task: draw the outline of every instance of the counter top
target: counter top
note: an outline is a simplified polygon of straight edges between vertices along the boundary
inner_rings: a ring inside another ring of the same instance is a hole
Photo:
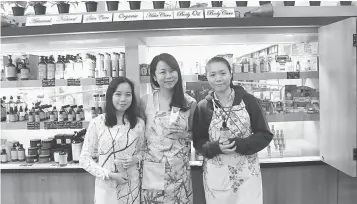
[[[1,171],[5,170],[6,173],[12,170],[69,170],[83,170],[78,163],[69,163],[65,166],[61,167],[56,163],[52,162],[48,163],[39,163],[29,164],[22,162],[10,162],[12,163],[0,164]],[[318,164],[322,163],[320,156],[311,156],[307,157],[296,157],[282,158],[260,159],[261,167],[275,167],[294,166],[309,165]],[[203,162],[201,161],[190,161],[190,166],[194,168],[197,167],[201,167]]]

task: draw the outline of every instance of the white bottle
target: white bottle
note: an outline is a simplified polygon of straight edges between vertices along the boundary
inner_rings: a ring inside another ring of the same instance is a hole
[[[119,67],[119,54],[117,53],[113,53],[112,60],[112,77],[118,77]]]
[[[125,76],[125,53],[123,52],[121,52],[119,58],[119,76]]]
[[[65,64],[65,79],[70,79],[74,78],[74,65],[72,60],[72,56],[71,55],[67,55],[66,57]]]
[[[83,67],[85,71],[84,71],[85,73],[85,77],[83,78],[95,78],[95,68],[96,70],[95,62],[92,60],[90,55],[88,54],[87,53],[84,57],[83,62]]]
[[[97,73],[96,77],[100,77],[99,78],[107,76],[106,75],[106,73],[104,69],[104,56],[101,54],[97,54],[96,63],[96,68],[98,73]]]
[[[75,59],[74,66],[75,73],[74,74],[75,76],[73,77],[78,78],[86,78],[88,77],[84,77],[83,68],[83,63],[78,53]]]
[[[106,75],[107,77],[111,77],[112,73],[112,64],[111,55],[109,53],[105,53],[104,60],[104,70],[106,71]]]

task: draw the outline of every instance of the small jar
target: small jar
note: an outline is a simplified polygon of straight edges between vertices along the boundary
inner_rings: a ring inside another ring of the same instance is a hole
[[[41,155],[50,155],[50,149],[46,148],[41,148]]]
[[[50,155],[49,154],[47,155],[40,155],[39,158],[39,163],[46,163],[50,162]]]
[[[34,147],[37,148],[41,146],[41,140],[39,139],[34,139],[30,140],[30,147]]]
[[[28,155],[31,156],[37,156],[38,154],[38,148],[36,147],[29,147],[28,150]]]
[[[54,159],[55,163],[59,163],[59,153],[61,152],[57,151],[55,152],[54,153]]]
[[[62,151],[63,152],[60,152],[58,157],[59,165],[60,166],[67,166],[67,156],[68,156],[66,152]]]
[[[26,163],[33,163],[37,162],[37,157],[32,155],[28,155],[26,158]]]
[[[52,147],[52,145],[53,139],[44,139],[46,140],[42,140],[42,148],[47,149],[51,149]]]

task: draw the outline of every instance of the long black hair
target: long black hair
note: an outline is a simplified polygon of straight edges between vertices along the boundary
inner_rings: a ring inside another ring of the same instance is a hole
[[[158,88],[160,87],[158,83],[154,78],[157,65],[160,61],[162,61],[168,64],[171,68],[172,69],[178,73],[178,80],[173,89],[173,94],[172,99],[170,103],[170,108],[172,108],[172,106],[178,107],[184,112],[190,109],[190,106],[184,94],[182,82],[182,77],[179,65],[176,59],[171,55],[167,53],[162,53],[162,54],[155,56],[152,60],[150,64],[150,81],[153,86]]]
[[[207,71],[207,68],[211,63],[218,62],[222,63],[226,65],[231,75],[232,73],[232,69],[230,64],[225,58],[216,56],[212,58],[207,62],[206,69]],[[233,88],[233,77],[231,77],[230,87]]]
[[[109,85],[106,93],[106,97],[105,118],[105,125],[109,127],[113,127],[113,126],[117,125],[116,110],[114,106],[112,98],[118,86],[123,83],[127,83],[131,86],[132,100],[131,104],[129,107],[125,112],[123,118],[123,125],[125,116],[128,120],[130,124],[130,128],[133,129],[136,125],[138,121],[137,117],[136,106],[137,108],[137,103],[136,98],[134,92],[134,85],[132,81],[125,77],[119,77],[112,80]]]

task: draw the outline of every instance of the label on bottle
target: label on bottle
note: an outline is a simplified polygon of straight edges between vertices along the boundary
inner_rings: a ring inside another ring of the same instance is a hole
[[[247,63],[243,65],[243,72],[245,73],[249,72],[249,63],[248,65]]]
[[[56,74],[56,79],[64,79],[64,64],[60,63],[56,63],[56,72],[55,76]]]
[[[16,150],[11,150],[11,157],[12,161],[17,161],[18,159],[18,151]]]
[[[56,115],[52,114],[50,116],[50,121],[55,121],[55,116]]]
[[[30,77],[30,70],[28,69],[21,69],[20,74],[20,78],[23,79],[29,79]]]
[[[74,115],[70,114],[68,116],[68,121],[73,121],[73,116]]]
[[[48,64],[47,67],[47,78],[50,79],[55,79],[55,71],[56,69],[55,64]]]
[[[7,78],[11,77],[15,77],[17,76],[17,72],[16,67],[12,66],[6,66],[5,69],[5,77]]]
[[[64,114],[58,114],[58,121],[61,122],[64,120],[63,115]]]
[[[1,161],[2,163],[6,163],[7,161],[7,154],[3,154],[5,155],[1,155]]]
[[[40,115],[35,115],[35,122],[40,122]]]
[[[84,120],[85,118],[84,111],[81,111],[80,114],[81,119]]]
[[[38,67],[38,77],[40,80],[45,79],[47,79],[47,65],[45,64],[39,64]]]
[[[19,150],[18,153],[18,160],[23,161],[26,159],[25,156],[25,151],[21,150]]]
[[[81,121],[81,115],[82,114],[78,113],[76,115],[76,121]]]

